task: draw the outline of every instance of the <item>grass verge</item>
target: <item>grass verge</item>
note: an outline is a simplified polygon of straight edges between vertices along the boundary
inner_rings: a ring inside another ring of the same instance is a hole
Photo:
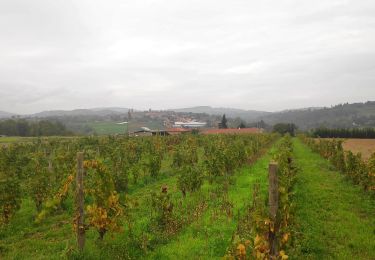
[[[276,148],[273,147],[262,157],[257,160],[253,165],[242,168],[236,177],[236,183],[230,186],[228,193],[230,202],[233,206],[233,216],[229,217],[224,214],[215,215],[217,208],[211,206],[204,214],[201,219],[183,230],[178,236],[167,244],[156,249],[145,258],[148,259],[220,259],[225,255],[227,248],[231,243],[232,237],[237,225],[240,214],[245,210],[245,206],[252,200],[252,192],[253,184],[260,183],[260,194],[267,194],[268,184],[267,179],[268,165]]]
[[[292,259],[375,259],[375,201],[358,186],[355,186],[342,175],[333,169],[331,164],[312,151],[298,139],[294,139],[294,155],[297,165],[300,169],[295,188],[295,203],[296,207],[295,218],[296,227],[298,236],[295,241],[296,246],[290,254]]]

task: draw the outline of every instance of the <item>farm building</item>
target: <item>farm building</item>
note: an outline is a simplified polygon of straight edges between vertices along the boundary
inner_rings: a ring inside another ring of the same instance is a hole
[[[141,127],[140,130],[135,131],[129,134],[129,136],[153,136],[158,135],[162,136],[169,135],[167,131],[163,130],[152,130],[146,127]]]
[[[181,134],[190,133],[191,131],[191,129],[181,128],[170,128],[166,129],[166,132],[170,135],[177,135]]]
[[[130,136],[153,136],[158,135],[162,136],[173,135],[177,135],[181,134],[190,133],[191,131],[191,129],[179,128],[169,128],[165,130],[157,130],[145,129],[141,129],[130,134]]]
[[[143,130],[139,130],[129,133],[129,136],[152,136],[152,131],[148,131],[141,129]]]
[[[190,121],[188,122],[175,122],[173,126],[175,128],[201,128],[206,126],[208,124],[205,122]]]
[[[144,127],[141,128],[141,129],[132,133],[130,133],[130,136],[152,136],[161,135],[159,136],[176,135],[190,133],[191,133],[193,129],[179,128],[169,128],[165,130],[152,130],[148,128]],[[257,134],[262,133],[265,131],[263,129],[257,128],[244,128],[238,129],[234,128],[231,128],[227,129],[203,129],[198,132],[201,134]]]
[[[234,128],[229,128],[227,129],[209,129],[203,130],[199,133],[204,134],[256,134],[263,133],[264,131],[263,129],[259,128],[242,128],[238,129]]]

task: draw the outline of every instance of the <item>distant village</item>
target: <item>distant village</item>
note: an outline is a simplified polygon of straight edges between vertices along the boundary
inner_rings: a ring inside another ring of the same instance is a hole
[[[122,122],[131,124],[131,120],[141,116],[144,118],[148,118],[152,120],[162,120],[163,124],[163,129],[151,129],[150,127],[140,126],[139,129],[129,132],[129,136],[146,136],[159,135],[163,136],[168,135],[176,135],[188,133],[207,134],[234,134],[257,133],[262,133],[265,129],[254,127],[247,127],[242,123],[243,127],[228,127],[227,125],[223,126],[222,116],[215,116],[204,114],[173,112],[175,111],[152,111],[151,109],[148,111],[140,112],[136,112],[129,110],[128,114],[129,122]],[[236,121],[242,122],[240,119]]]

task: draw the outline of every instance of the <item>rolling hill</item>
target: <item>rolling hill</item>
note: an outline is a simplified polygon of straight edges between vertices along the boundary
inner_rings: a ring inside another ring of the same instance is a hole
[[[122,112],[108,108],[104,108],[100,109],[99,108],[97,109],[85,109],[65,110],[58,110],[44,111],[37,113],[29,115],[31,117],[37,117],[42,118],[47,117],[51,117],[72,116],[104,116],[116,114],[120,114],[124,113]]]
[[[279,112],[270,112],[251,110],[245,110],[241,109],[204,106],[200,106],[188,108],[170,109],[165,111],[172,111],[180,113],[206,114],[212,116],[220,116],[224,114],[229,118],[240,118],[249,123],[254,123],[263,120],[266,124],[271,125],[278,123],[294,123],[302,130],[307,130],[320,127],[337,128],[371,127],[375,127],[375,101],[369,101],[364,103],[355,103],[351,104],[347,103],[329,107],[315,107],[281,111]],[[128,108],[114,107],[105,107],[101,108],[84,109],[66,110],[59,110],[45,111],[29,115],[20,116],[26,118],[57,118],[66,121],[74,120],[75,124],[79,124],[83,122],[99,121],[118,120],[123,117],[127,117]],[[0,118],[10,118],[16,114],[0,111]]]
[[[273,125],[277,123],[288,122],[296,124],[301,130],[307,130],[319,127],[336,128],[370,127],[375,127],[375,101],[369,101],[365,103],[342,104],[331,107],[303,109],[277,112],[258,117],[257,120],[262,120],[268,124]]]
[[[0,118],[9,118],[16,115],[16,114],[8,112],[2,111],[0,111]]]
[[[229,117],[239,117],[246,121],[251,123],[263,120],[266,124],[271,125],[278,123],[294,123],[302,130],[307,130],[319,127],[338,128],[369,127],[375,127],[375,101],[369,101],[364,103],[355,103],[351,104],[347,103],[329,107],[318,107],[304,108],[292,110],[288,110],[277,112],[268,112],[251,110],[247,110],[228,108],[215,108],[207,106],[203,106],[179,109],[173,109],[173,111],[178,112],[207,113],[211,115],[220,115],[225,114]]]
[[[239,117],[246,121],[252,121],[262,116],[265,116],[272,113],[270,112],[251,110],[247,110],[231,108],[216,108],[208,106],[198,106],[196,107],[187,108],[175,109],[170,109],[171,111],[180,112],[203,113],[211,115],[221,115],[226,114],[227,118],[228,117],[234,118]]]

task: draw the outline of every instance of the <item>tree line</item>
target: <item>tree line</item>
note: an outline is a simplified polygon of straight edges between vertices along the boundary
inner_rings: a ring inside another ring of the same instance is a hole
[[[74,135],[71,131],[67,130],[65,126],[61,122],[57,121],[42,120],[38,121],[30,121],[23,119],[9,119],[0,121],[0,135],[13,136],[20,136],[24,137],[33,136],[53,136],[57,135],[61,136]]]
[[[290,136],[295,136],[297,130],[297,126],[295,124],[291,123],[278,123],[273,126],[273,132],[279,133],[283,135],[288,134],[292,135]]]
[[[312,134],[313,137],[330,138],[361,138],[365,139],[368,138],[370,139],[375,138],[375,129],[373,128],[356,128],[352,129],[338,128],[334,129],[324,128],[318,128],[313,131]]]

